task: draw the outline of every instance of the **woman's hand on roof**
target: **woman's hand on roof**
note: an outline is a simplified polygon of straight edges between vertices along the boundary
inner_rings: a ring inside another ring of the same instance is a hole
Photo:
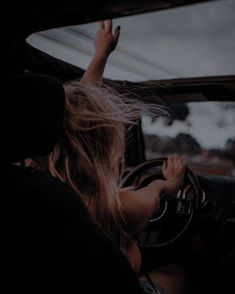
[[[95,55],[101,57],[108,57],[112,51],[114,51],[118,43],[120,32],[120,26],[116,27],[114,31],[113,28],[113,22],[110,18],[110,20],[100,22],[100,28],[97,32],[94,41],[95,51]]]

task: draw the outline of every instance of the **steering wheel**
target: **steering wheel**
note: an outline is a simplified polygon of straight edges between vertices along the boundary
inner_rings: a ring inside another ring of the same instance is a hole
[[[192,221],[194,215],[201,201],[203,191],[200,187],[200,184],[197,178],[191,170],[187,166],[185,174],[184,184],[178,192],[176,196],[162,201],[159,208],[149,222],[147,226],[139,235],[137,239],[137,242],[139,246],[151,248],[162,247],[167,245],[179,239],[182,235],[189,227]],[[124,177],[122,181],[122,187],[130,187],[135,190],[144,187],[154,180],[159,179],[164,179],[162,172],[162,165],[166,158],[159,158],[150,160],[140,164],[128,172]]]

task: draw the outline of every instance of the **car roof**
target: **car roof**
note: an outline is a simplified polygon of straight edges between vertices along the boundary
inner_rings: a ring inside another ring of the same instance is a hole
[[[124,16],[135,15],[140,14],[152,11],[163,10],[181,6],[189,5],[202,2],[214,2],[219,0],[102,0],[94,2],[89,0],[85,1],[81,7],[81,11],[82,10],[86,12],[80,14],[78,22],[79,24],[92,22],[109,18],[126,17]]]

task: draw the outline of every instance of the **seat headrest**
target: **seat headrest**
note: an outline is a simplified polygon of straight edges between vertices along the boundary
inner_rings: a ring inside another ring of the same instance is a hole
[[[62,84],[57,80],[49,76],[25,74],[20,76],[5,79],[0,82],[1,108],[1,117],[0,121],[1,135],[1,159],[5,162],[10,162],[19,161],[29,157],[48,155],[51,152],[59,137],[63,123],[65,107],[64,90]]]

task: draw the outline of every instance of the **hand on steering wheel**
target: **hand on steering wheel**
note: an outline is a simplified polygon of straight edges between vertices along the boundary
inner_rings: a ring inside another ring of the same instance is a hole
[[[172,181],[172,186],[168,185],[171,189],[168,194],[172,194],[170,198],[163,196],[160,207],[143,232],[141,232],[137,240],[138,244],[143,247],[149,247],[153,248],[166,246],[179,239],[189,227],[192,222],[193,217],[196,210],[199,205],[202,193],[198,179],[191,170],[187,167],[184,159],[173,156],[168,158],[159,158],[147,161],[140,164],[128,172],[123,179],[123,187],[131,186],[135,189],[138,189],[147,185],[154,180],[161,180]]]
[[[182,156],[176,155],[172,155],[167,158],[163,163],[162,168],[162,173],[166,181],[165,190],[165,195],[170,196],[175,196],[180,188],[181,188],[184,182],[186,167],[186,161]]]

